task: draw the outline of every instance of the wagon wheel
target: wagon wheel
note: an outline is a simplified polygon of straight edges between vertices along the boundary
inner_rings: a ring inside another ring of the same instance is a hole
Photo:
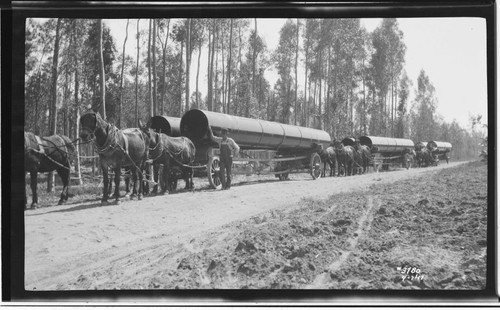
[[[319,179],[321,176],[321,166],[322,162],[320,157],[319,154],[315,153],[311,156],[310,166],[311,172],[313,179]]]
[[[219,157],[209,157],[207,168],[208,179],[209,183],[212,188],[217,189],[221,187],[220,174],[220,162]]]

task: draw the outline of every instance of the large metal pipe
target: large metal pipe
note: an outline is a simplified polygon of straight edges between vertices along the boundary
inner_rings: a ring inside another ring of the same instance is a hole
[[[164,116],[158,115],[152,117],[149,122],[150,127],[157,132],[161,132],[173,137],[177,137],[181,135],[180,128],[180,123],[181,119],[176,117]]]
[[[367,136],[361,136],[359,139],[361,145],[366,145],[371,148],[376,148],[375,152],[386,153],[399,153],[407,151],[414,148],[414,142],[408,139],[394,138],[385,137]]]
[[[426,145],[429,149],[433,149],[436,151],[434,152],[442,153],[446,153],[451,151],[452,149],[452,144],[448,142],[434,141],[428,141]]]
[[[316,144],[320,144],[326,148],[331,141],[330,136],[327,132],[320,130],[284,124],[262,120],[240,117],[208,111],[194,109],[185,113],[181,119],[181,134],[189,138],[196,144],[204,144],[209,143],[208,138],[208,126],[210,126],[215,135],[220,135],[220,129],[226,128],[231,132],[229,134],[242,149],[261,149],[284,150],[311,149]]]

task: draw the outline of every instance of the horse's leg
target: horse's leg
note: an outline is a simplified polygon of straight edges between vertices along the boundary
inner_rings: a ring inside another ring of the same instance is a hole
[[[130,198],[131,200],[135,198],[136,197],[138,193],[137,188],[137,178],[136,169],[134,168],[130,168],[130,172],[132,184],[132,192],[130,196]]]
[[[111,193],[112,191],[112,182],[110,181],[108,185],[108,193]]]
[[[60,168],[62,169],[57,169],[57,172],[62,180],[63,186],[62,192],[58,204],[61,205],[66,202],[68,198],[68,194],[69,180],[70,174],[68,169]]]
[[[114,177],[115,189],[114,193],[115,203],[118,204],[120,203],[120,187],[121,171],[121,167],[117,166],[119,167],[115,167],[114,170],[115,175]]]
[[[186,184],[186,189],[190,190],[193,189],[193,184],[192,180],[193,174],[193,170],[189,168],[183,170],[184,179]]]
[[[194,170],[193,168],[189,168],[189,173],[190,189],[193,190],[194,188],[194,184],[193,180],[194,176]]]
[[[165,187],[164,192],[164,194],[169,194],[171,190],[170,185],[170,175],[171,171],[170,162],[170,157],[167,156],[166,160],[164,162],[164,166],[163,175]]]
[[[38,207],[37,187],[37,174],[38,174],[36,170],[32,170],[31,172],[30,170],[30,185],[32,192],[32,201],[31,208],[35,209],[36,208]]]
[[[103,178],[103,196],[101,200],[101,205],[106,205],[108,204],[109,192],[108,193],[109,187],[108,189],[109,183],[108,168],[104,166],[102,166]]]
[[[158,192],[159,170],[159,164],[153,164],[153,179],[155,183],[155,185],[153,187],[152,193],[150,194],[157,194]]]
[[[138,191],[138,200],[142,200],[144,192],[144,173],[145,169],[149,169],[145,164],[141,163],[139,166],[139,167],[143,167],[143,169],[139,168],[136,172],[139,183],[138,186],[139,186]]]
[[[130,198],[130,174],[128,170],[126,170],[124,174],[125,188],[125,196],[126,198]]]

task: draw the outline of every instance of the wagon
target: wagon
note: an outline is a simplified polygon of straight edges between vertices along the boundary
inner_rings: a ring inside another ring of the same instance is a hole
[[[319,147],[327,148],[331,140],[329,134],[325,131],[256,119],[253,119],[197,109],[192,109],[184,114],[180,121],[181,135],[190,138],[196,146],[195,167],[206,167],[209,185],[214,188],[219,188],[221,184],[219,177],[220,165],[218,145],[209,139],[208,134],[209,126],[217,136],[222,128],[228,128],[230,137],[240,146],[240,153],[233,160],[234,169],[232,174],[273,174],[281,180],[286,179],[290,173],[309,171],[313,179],[321,178],[321,159],[318,153]]]
[[[450,159],[449,154],[452,149],[452,144],[448,142],[434,141],[429,141],[426,143],[426,147],[431,151],[433,160],[434,160],[434,164],[437,165],[440,159],[444,159],[448,164]]]
[[[370,136],[361,136],[359,139],[360,144],[368,146],[371,150],[373,161],[374,170],[378,172],[381,166],[383,170],[388,170],[390,165],[409,169],[410,164],[406,155],[410,153],[414,148],[414,141],[407,139]]]

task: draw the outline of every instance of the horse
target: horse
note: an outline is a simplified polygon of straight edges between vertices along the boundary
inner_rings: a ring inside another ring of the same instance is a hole
[[[138,200],[142,200],[143,190],[143,171],[144,165],[148,157],[148,147],[149,143],[148,136],[141,129],[135,128],[131,128],[120,130],[115,126],[105,121],[98,113],[91,111],[81,116],[80,121],[81,128],[80,137],[85,142],[92,141],[100,160],[100,164],[103,174],[103,195],[101,201],[101,205],[107,205],[109,197],[109,186],[108,167],[111,167],[115,175],[115,190],[114,195],[116,204],[120,203],[119,187],[122,168],[130,168],[133,186],[132,200],[137,195]]]
[[[335,167],[337,163],[337,156],[334,148],[331,144],[329,147],[324,150],[322,149],[318,152],[322,161],[323,161],[324,165],[324,167],[322,171],[322,177],[325,177],[327,164],[329,165],[330,169],[330,177],[334,176],[335,174]]]
[[[38,172],[50,172],[56,170],[61,179],[63,184],[62,192],[58,204],[60,205],[64,203],[68,200],[68,196],[70,175],[70,169],[73,159],[76,154],[76,149],[73,143],[67,136],[61,135],[54,135],[46,137],[40,137],[30,132],[24,132],[24,160],[25,172],[30,172],[30,184],[32,192],[32,201],[31,208],[38,208],[37,183],[37,178]],[[27,199],[25,194],[25,209],[27,209]]]
[[[358,170],[359,163],[360,159],[359,153],[351,146],[344,146],[341,142],[337,141],[335,144],[335,150],[337,155],[337,159],[339,164],[339,171],[341,166],[343,167],[344,171],[344,175],[350,176],[350,175],[354,174],[356,170]]]
[[[429,150],[425,148],[420,148],[422,149],[416,150],[416,156],[417,166],[420,167],[425,167],[429,166],[432,161],[431,154]]]
[[[359,141],[355,143],[355,148],[359,155],[361,165],[363,169],[362,172],[363,174],[367,172],[369,168],[371,160],[372,160],[371,153],[371,151],[369,147],[365,145],[361,145]]]
[[[160,181],[162,192],[161,194],[166,194],[173,190],[176,183],[172,178],[177,177],[177,172],[180,171],[186,183],[186,189],[193,189],[193,181],[194,169],[185,166],[193,163],[195,158],[196,148],[192,141],[188,138],[183,136],[179,137],[171,137],[163,133],[159,133],[149,128],[145,128],[149,139],[149,157],[153,162],[154,172],[155,178],[158,174],[159,166],[163,164],[163,171],[160,177]],[[157,186],[155,186],[153,192],[157,192]]]

